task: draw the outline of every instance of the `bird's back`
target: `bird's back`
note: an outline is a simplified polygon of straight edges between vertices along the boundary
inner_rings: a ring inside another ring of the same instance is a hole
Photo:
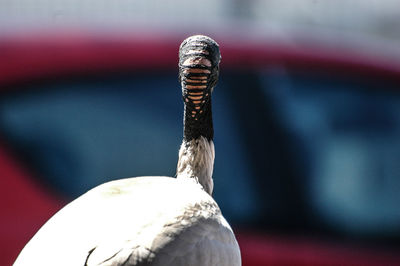
[[[67,205],[46,223],[26,246],[17,259],[15,265],[233,265],[240,260],[240,253],[238,245],[230,227],[223,217],[217,204],[200,186],[191,180],[179,180],[175,178],[149,176],[124,179],[103,184],[93,189]]]

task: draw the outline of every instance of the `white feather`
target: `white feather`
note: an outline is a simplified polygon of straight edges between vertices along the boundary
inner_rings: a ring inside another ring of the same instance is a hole
[[[213,181],[212,177],[215,155],[214,144],[212,140],[208,140],[201,136],[198,139],[194,139],[188,142],[184,141],[183,142],[180,148],[179,154],[179,158],[177,168],[177,179],[183,179],[190,178],[197,183],[201,184],[205,191],[211,195],[213,190]]]

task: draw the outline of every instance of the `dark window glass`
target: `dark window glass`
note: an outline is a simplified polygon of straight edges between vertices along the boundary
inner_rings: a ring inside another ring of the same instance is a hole
[[[224,214],[234,224],[288,230],[314,231],[320,230],[359,235],[399,237],[400,209],[400,87],[389,82],[311,73],[296,73],[277,68],[264,71],[224,71],[214,93],[213,103],[216,155],[214,178],[215,186],[214,195]],[[148,175],[161,175],[174,176],[179,146],[181,142],[183,107],[180,89],[175,72],[161,73],[141,73],[48,82],[30,88],[5,95],[0,99],[1,131],[6,138],[31,166],[36,176],[70,199],[103,182],[124,177]]]

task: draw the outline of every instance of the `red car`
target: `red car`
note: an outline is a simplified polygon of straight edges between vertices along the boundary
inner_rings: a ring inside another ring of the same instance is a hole
[[[367,50],[357,50],[357,45],[332,46],[311,40],[300,42],[273,39],[251,40],[244,38],[237,40],[216,33],[212,36],[220,43],[222,58],[220,80],[215,92],[215,143],[217,151],[214,176],[215,182],[214,196],[237,235],[242,254],[243,265],[400,265],[399,159],[400,135],[400,60]],[[26,243],[48,218],[67,203],[92,187],[109,180],[130,176],[153,175],[174,175],[181,132],[181,115],[180,91],[177,79],[177,50],[185,35],[162,37],[124,36],[88,36],[66,33],[34,37],[9,36],[0,40],[0,167],[2,190],[0,195],[1,215],[0,265],[10,265]]]

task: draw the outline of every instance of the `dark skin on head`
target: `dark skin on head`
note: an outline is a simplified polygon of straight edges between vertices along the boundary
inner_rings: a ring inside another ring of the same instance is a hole
[[[182,92],[185,106],[184,115],[184,139],[188,141],[199,138],[201,135],[209,140],[213,140],[212,110],[211,112],[211,93],[217,82],[219,70],[220,54],[218,44],[210,38],[200,35],[196,35],[185,40],[182,44],[179,51],[179,75],[182,86]]]

